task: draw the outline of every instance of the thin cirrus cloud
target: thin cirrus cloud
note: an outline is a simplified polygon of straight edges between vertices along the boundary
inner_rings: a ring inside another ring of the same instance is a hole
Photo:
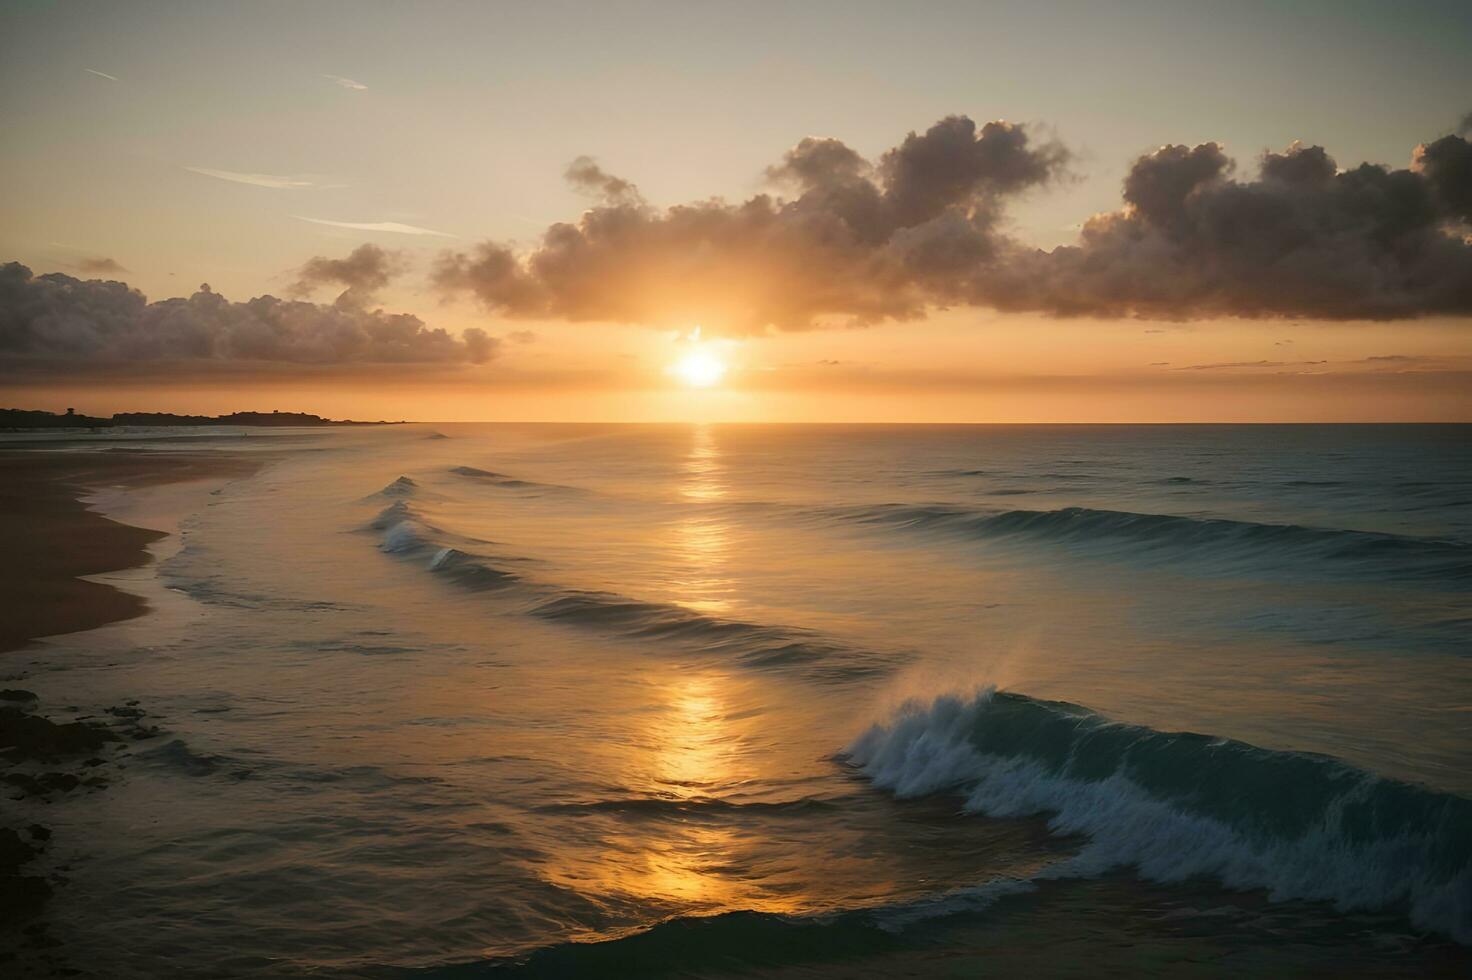
[[[397,222],[347,222],[294,215],[299,220],[326,226],[362,231],[391,233],[420,236],[433,236],[451,238],[459,237],[452,234]]]
[[[1200,371],[1269,368],[1299,367],[1316,366],[1327,364],[1327,360],[1308,360],[1290,361],[1268,360],[1265,359],[1254,361],[1221,362],[1189,365],[1175,369],[1182,371]]]
[[[345,89],[359,91],[364,91],[368,89],[368,86],[350,78],[331,74],[324,73],[321,77],[328,80]]]
[[[83,68],[84,72],[95,76],[115,82],[121,81],[119,78],[110,74],[88,68]]]
[[[227,181],[272,189],[285,189],[290,190],[303,189],[318,186],[315,182],[299,177],[230,171],[199,167],[187,166],[184,169],[197,174]]]

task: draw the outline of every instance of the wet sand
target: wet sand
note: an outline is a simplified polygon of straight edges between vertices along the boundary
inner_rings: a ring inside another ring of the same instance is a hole
[[[0,450],[0,623],[0,652],[16,649],[40,637],[87,630],[146,613],[146,600],[105,584],[88,581],[81,577],[135,567],[148,562],[147,545],[166,536],[163,532],[122,524],[94,512],[81,499],[98,490],[117,487],[130,488],[184,481],[248,475],[261,464],[256,460],[210,453],[160,452],[112,448],[96,451]]]

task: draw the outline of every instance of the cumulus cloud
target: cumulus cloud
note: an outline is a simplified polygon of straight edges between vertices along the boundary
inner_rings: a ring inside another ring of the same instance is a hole
[[[1124,316],[1182,319],[1211,316],[1389,319],[1472,313],[1472,247],[1465,222],[1472,220],[1472,146],[1455,135],[1416,148],[1410,170],[1367,164],[1341,171],[1322,147],[1297,145],[1262,156],[1256,180],[1233,179],[1233,162],[1218,145],[1168,146],[1137,159],[1124,182],[1124,209],[1094,217],[1084,226],[1079,244],[1046,252],[1015,248],[1008,260],[975,277],[971,298],[975,302],[1013,310],[1039,310],[1059,315]]]
[[[565,179],[575,188],[611,205],[643,205],[643,200],[634,183],[607,173],[591,157],[581,156],[572,161],[565,173]]]
[[[1061,174],[1068,155],[1056,142],[1036,142],[1023,127],[999,121],[978,125],[958,115],[908,137],[873,165],[836,139],[804,139],[768,172],[795,196],[760,194],[738,204],[714,199],[659,209],[646,204],[632,183],[608,174],[589,158],[575,160],[566,177],[597,201],[576,223],[553,224],[530,255],[519,255],[505,244],[490,242],[442,256],[433,277],[442,290],[469,293],[495,312],[512,316],[640,323],[686,328],[698,323],[715,332],[747,333],[920,317],[934,303],[961,299],[968,276],[1000,254],[1002,201]]]
[[[191,296],[150,303],[142,293],[119,281],[81,280],[59,273],[35,276],[26,266],[13,262],[0,266],[0,361],[13,370],[73,372],[158,361],[171,364],[271,363],[319,366],[483,362],[494,356],[500,341],[473,327],[459,339],[410,315],[388,313],[352,304],[322,305],[266,295],[235,303],[204,286]],[[358,265],[336,267],[338,279],[359,275]]]
[[[648,204],[631,182],[609,174],[588,157],[573,161],[566,178],[595,202],[576,222],[553,224],[529,252],[491,241],[443,255],[433,275],[441,290],[472,295],[491,311],[515,317],[624,322],[742,334],[915,319],[940,306],[969,305],[1054,315],[1182,320],[1204,317],[1388,319],[1472,313],[1472,142],[1453,134],[1417,147],[1405,170],[1366,164],[1342,170],[1323,147],[1298,144],[1262,156],[1247,177],[1219,143],[1165,146],[1134,161],[1123,183],[1123,207],[1084,222],[1077,243],[1048,251],[1030,248],[1005,233],[1005,208],[1016,196],[1060,177],[1069,161],[1066,149],[1019,126],[952,115],[870,161],[836,138],[804,138],[765,172],[778,191],[734,203],[715,198],[661,209]]]
[[[319,256],[311,258],[300,268],[293,292],[305,296],[321,286],[341,286],[345,289],[336,299],[335,306],[360,309],[372,302],[378,291],[387,285],[405,266],[401,255],[372,244],[362,244],[344,258],[336,259]]]

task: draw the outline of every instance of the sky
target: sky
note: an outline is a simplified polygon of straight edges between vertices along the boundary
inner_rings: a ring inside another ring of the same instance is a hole
[[[362,418],[473,420],[1088,422],[1472,420],[1472,6],[1464,2],[1137,3],[672,3],[88,2],[0,1],[0,405],[94,412],[296,410]]]

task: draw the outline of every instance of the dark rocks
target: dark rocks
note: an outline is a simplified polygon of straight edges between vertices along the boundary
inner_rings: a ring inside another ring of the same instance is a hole
[[[38,853],[40,849],[28,843],[14,829],[0,828],[0,928],[37,913],[51,893],[51,886],[44,878],[21,874],[22,867]]]
[[[0,752],[12,761],[31,760],[47,761],[67,756],[96,753],[106,742],[116,740],[105,728],[81,722],[57,724],[44,717],[29,714],[19,708],[0,705]]]

